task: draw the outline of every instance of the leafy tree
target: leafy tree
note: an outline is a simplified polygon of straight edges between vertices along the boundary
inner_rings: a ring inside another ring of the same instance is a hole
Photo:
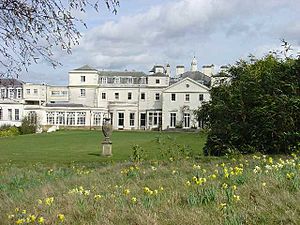
[[[205,155],[222,155],[236,152],[243,153],[259,152],[266,153],[287,153],[294,150],[299,147],[300,139],[300,98],[299,94],[300,80],[300,58],[296,59],[287,57],[283,59],[279,58],[277,54],[270,54],[259,60],[252,57],[249,61],[242,60],[229,68],[228,73],[232,76],[232,80],[231,84],[222,85],[211,89],[211,101],[201,109],[197,111],[198,119],[205,118],[208,120],[210,130],[205,148]]]
[[[60,64],[53,57],[52,50],[54,46],[59,46],[64,50],[70,53],[72,46],[77,45],[81,35],[78,26],[81,24],[86,25],[82,20],[78,18],[78,11],[85,12],[89,8],[93,8],[98,11],[100,2],[104,4],[116,14],[116,8],[119,4],[119,0],[70,0],[66,1],[56,0],[0,0],[0,69],[0,76],[15,77],[24,69],[28,70],[27,67],[41,58],[49,62],[55,67]]]

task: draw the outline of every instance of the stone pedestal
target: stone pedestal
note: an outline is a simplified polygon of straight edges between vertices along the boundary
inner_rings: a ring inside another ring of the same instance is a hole
[[[112,143],[109,141],[103,141],[102,144],[102,155],[105,156],[112,156]]]

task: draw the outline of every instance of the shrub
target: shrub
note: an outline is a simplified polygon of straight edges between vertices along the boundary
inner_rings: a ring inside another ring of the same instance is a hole
[[[3,137],[16,136],[20,134],[19,129],[17,127],[13,126],[6,125],[5,128],[2,126],[1,125],[0,132],[0,137]]]
[[[22,123],[20,127],[20,130],[21,134],[31,134],[36,132],[37,126],[36,120],[34,121],[33,121],[27,116],[22,119]]]
[[[134,145],[132,148],[132,153],[131,157],[130,157],[133,162],[138,163],[143,162],[141,161],[145,160],[146,155],[143,148],[142,147],[138,145]]]
[[[12,126],[8,124],[4,124],[0,126],[0,131],[3,131],[8,129],[12,127]]]
[[[258,152],[271,154],[288,153],[297,150],[300,139],[300,135],[299,131],[300,127],[300,93],[299,89],[300,65],[300,59],[285,58],[284,60],[272,55],[269,55],[260,60],[240,61],[228,70],[233,79],[231,85],[222,85],[211,89],[211,102],[198,111],[199,119],[205,115],[208,120],[210,129],[204,152],[207,155],[222,155],[236,153],[249,153]]]

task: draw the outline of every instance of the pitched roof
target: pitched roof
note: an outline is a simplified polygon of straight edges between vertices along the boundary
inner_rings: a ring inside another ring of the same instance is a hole
[[[21,86],[25,83],[24,82],[16,79],[8,78],[0,78],[0,86],[11,87],[23,87]]]
[[[153,68],[148,72],[155,72],[156,68],[163,68],[163,69],[165,68],[161,65],[154,65]]]
[[[83,104],[69,103],[65,102],[67,103],[48,103],[47,102],[46,107],[84,107],[84,106]]]
[[[222,71],[216,74],[212,75],[212,77],[233,77],[231,75],[225,72]]]
[[[169,75],[159,72],[156,73],[148,75],[150,76],[154,76],[161,77],[165,77]]]
[[[93,68],[88,65],[85,65],[79,68],[75,69],[75,71],[97,71],[97,70]]]
[[[209,90],[209,86],[208,88],[207,86],[192,79],[188,77],[185,78],[180,80],[176,82],[172,81],[175,82],[171,84],[171,85],[164,89],[164,91],[168,90],[178,85],[183,82],[189,81],[196,84],[197,85],[207,90]]]
[[[199,71],[188,71],[186,72],[182,74],[181,74],[180,78],[182,79],[187,78],[187,77],[192,79],[198,82],[203,84],[208,87],[210,87],[211,82],[211,78],[203,73]]]
[[[113,77],[115,76],[120,77],[118,76],[133,77],[142,77],[147,76],[144,72],[130,71],[100,71],[97,73],[101,76],[109,76]]]

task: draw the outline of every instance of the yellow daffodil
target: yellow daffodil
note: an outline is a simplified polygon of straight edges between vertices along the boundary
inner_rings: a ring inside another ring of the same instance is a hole
[[[136,197],[132,197],[131,200],[132,203],[136,203],[137,202],[137,198]]]
[[[123,195],[127,195],[131,192],[130,191],[129,189],[125,189],[123,193],[125,194]]]
[[[273,160],[272,157],[269,157],[268,160],[269,164],[273,164]]]
[[[62,214],[58,214],[57,217],[59,220],[59,221],[63,222],[65,220],[65,216]]]
[[[16,222],[16,224],[21,224],[25,223],[25,219],[18,219]]]
[[[235,201],[240,201],[240,196],[238,195],[234,195],[233,197]]]
[[[223,183],[222,186],[223,189],[227,189],[228,187],[229,186],[225,183]]]
[[[193,167],[193,169],[201,169],[201,166],[199,165],[194,164]]]
[[[40,224],[44,224],[45,220],[43,217],[39,217],[38,222]]]
[[[90,190],[84,190],[83,194],[86,196],[90,195]]]
[[[226,203],[221,203],[220,206],[222,210],[226,209],[227,205]]]
[[[16,216],[15,215],[11,214],[9,216],[8,214],[8,219],[12,219]]]
[[[36,218],[36,216],[34,215],[29,215],[30,222],[35,222]]]
[[[287,173],[286,175],[287,179],[293,179],[295,174],[293,173]]]
[[[54,197],[49,197],[45,199],[45,204],[49,206],[53,203],[54,199]]]
[[[95,195],[94,198],[95,200],[99,200],[103,197],[102,196],[98,194],[99,195]]]

